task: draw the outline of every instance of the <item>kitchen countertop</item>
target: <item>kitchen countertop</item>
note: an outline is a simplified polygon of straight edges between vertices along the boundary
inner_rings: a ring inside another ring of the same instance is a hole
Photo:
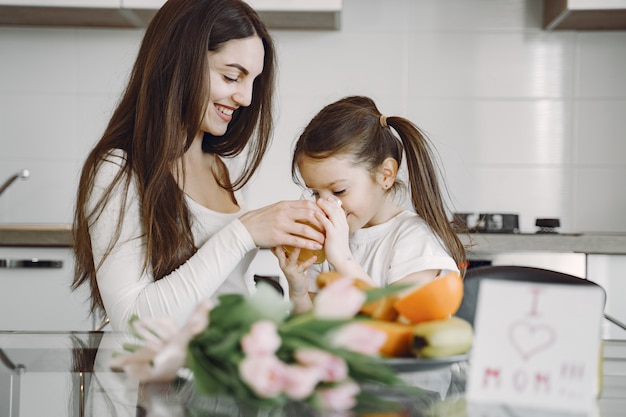
[[[556,234],[530,234],[472,233],[468,235],[460,235],[463,243],[470,246],[469,253],[528,252],[551,252],[599,254],[626,254],[626,233],[588,233]],[[72,230],[70,224],[5,224],[0,226],[0,246],[23,246],[72,247]]]
[[[530,234],[472,233],[468,235],[460,235],[462,241],[465,245],[472,244],[468,249],[469,253],[527,252],[551,252],[622,255],[626,254],[626,233],[590,233],[560,234]]]

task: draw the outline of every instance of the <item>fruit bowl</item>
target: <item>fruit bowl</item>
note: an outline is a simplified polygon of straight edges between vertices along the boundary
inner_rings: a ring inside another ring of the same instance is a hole
[[[385,364],[396,371],[401,373],[408,372],[428,371],[438,369],[444,368],[458,362],[469,361],[469,352],[463,354],[446,357],[436,358],[422,358],[416,357],[394,358],[387,358],[381,359]]]

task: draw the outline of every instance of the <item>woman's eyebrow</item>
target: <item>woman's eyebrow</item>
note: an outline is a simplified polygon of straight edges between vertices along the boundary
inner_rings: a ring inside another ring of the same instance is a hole
[[[231,63],[233,64],[226,64],[226,66],[236,68],[245,75],[249,75],[249,71],[244,67],[239,64],[235,63]]]

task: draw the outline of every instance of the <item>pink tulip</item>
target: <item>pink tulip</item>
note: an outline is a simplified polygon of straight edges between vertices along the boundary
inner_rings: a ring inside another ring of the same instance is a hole
[[[285,393],[291,398],[297,400],[302,400],[312,395],[316,386],[320,381],[321,374],[318,368],[307,366],[291,365],[286,367],[285,382]]]
[[[352,408],[356,405],[356,396],[360,391],[360,387],[355,383],[351,381],[346,381],[339,385],[328,388],[320,389],[318,390],[317,399],[323,409],[331,411],[346,411]]]
[[[239,363],[239,373],[242,380],[261,398],[269,398],[274,397],[282,393],[285,387],[285,381],[286,365],[273,355],[269,355],[261,356],[257,355],[255,356],[247,356]]]
[[[315,298],[314,303],[314,315],[320,318],[331,319],[345,319],[354,317],[359,311],[366,299],[365,294],[353,285],[353,278],[343,278],[333,282],[322,289]]]
[[[109,364],[111,368],[122,370],[127,374],[130,379],[142,382],[151,381],[171,381],[176,377],[177,373],[181,366],[180,362],[170,363],[165,363],[161,362],[158,367],[153,365],[153,360],[159,353],[151,348],[144,347],[130,354],[122,355],[116,357],[111,360]]]
[[[350,323],[336,330],[331,337],[331,342],[334,346],[348,349],[357,352],[369,355],[377,355],[380,349],[387,339],[386,333],[369,326],[359,323]]]
[[[168,381],[175,378],[179,369],[183,368],[186,363],[187,346],[191,339],[206,328],[209,322],[208,313],[213,305],[209,300],[199,303],[190,316],[185,326],[177,331],[173,331],[171,319],[166,318],[162,319],[152,318],[134,321],[132,325],[137,335],[147,340],[147,345],[132,353],[118,356],[110,362],[110,366],[115,369],[121,369],[128,374],[129,378],[143,382],[150,381]]]
[[[272,355],[277,351],[281,344],[281,340],[277,332],[276,326],[274,322],[266,320],[255,322],[251,327],[250,332],[243,336],[241,342],[242,349],[246,355],[250,356],[267,355]]]
[[[300,364],[312,367],[317,368],[320,374],[320,380],[326,382],[332,382],[344,380],[348,374],[348,366],[344,360],[323,350],[312,348],[304,348],[296,351],[294,355],[296,359]]]
[[[132,321],[131,324],[132,333],[136,336],[141,339],[145,347],[149,347],[154,350],[161,350],[164,344],[173,337],[180,331],[180,327],[173,319],[164,317],[148,317],[146,318]]]
[[[183,327],[183,331],[194,336],[204,331],[208,327],[209,321],[209,312],[214,306],[212,301],[207,299],[199,303],[192,313],[190,315],[186,323]]]

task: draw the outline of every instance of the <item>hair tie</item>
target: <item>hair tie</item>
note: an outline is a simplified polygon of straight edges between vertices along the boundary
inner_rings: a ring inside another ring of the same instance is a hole
[[[388,126],[387,121],[387,117],[385,115],[381,115],[379,119],[380,124],[383,128],[387,128]]]

